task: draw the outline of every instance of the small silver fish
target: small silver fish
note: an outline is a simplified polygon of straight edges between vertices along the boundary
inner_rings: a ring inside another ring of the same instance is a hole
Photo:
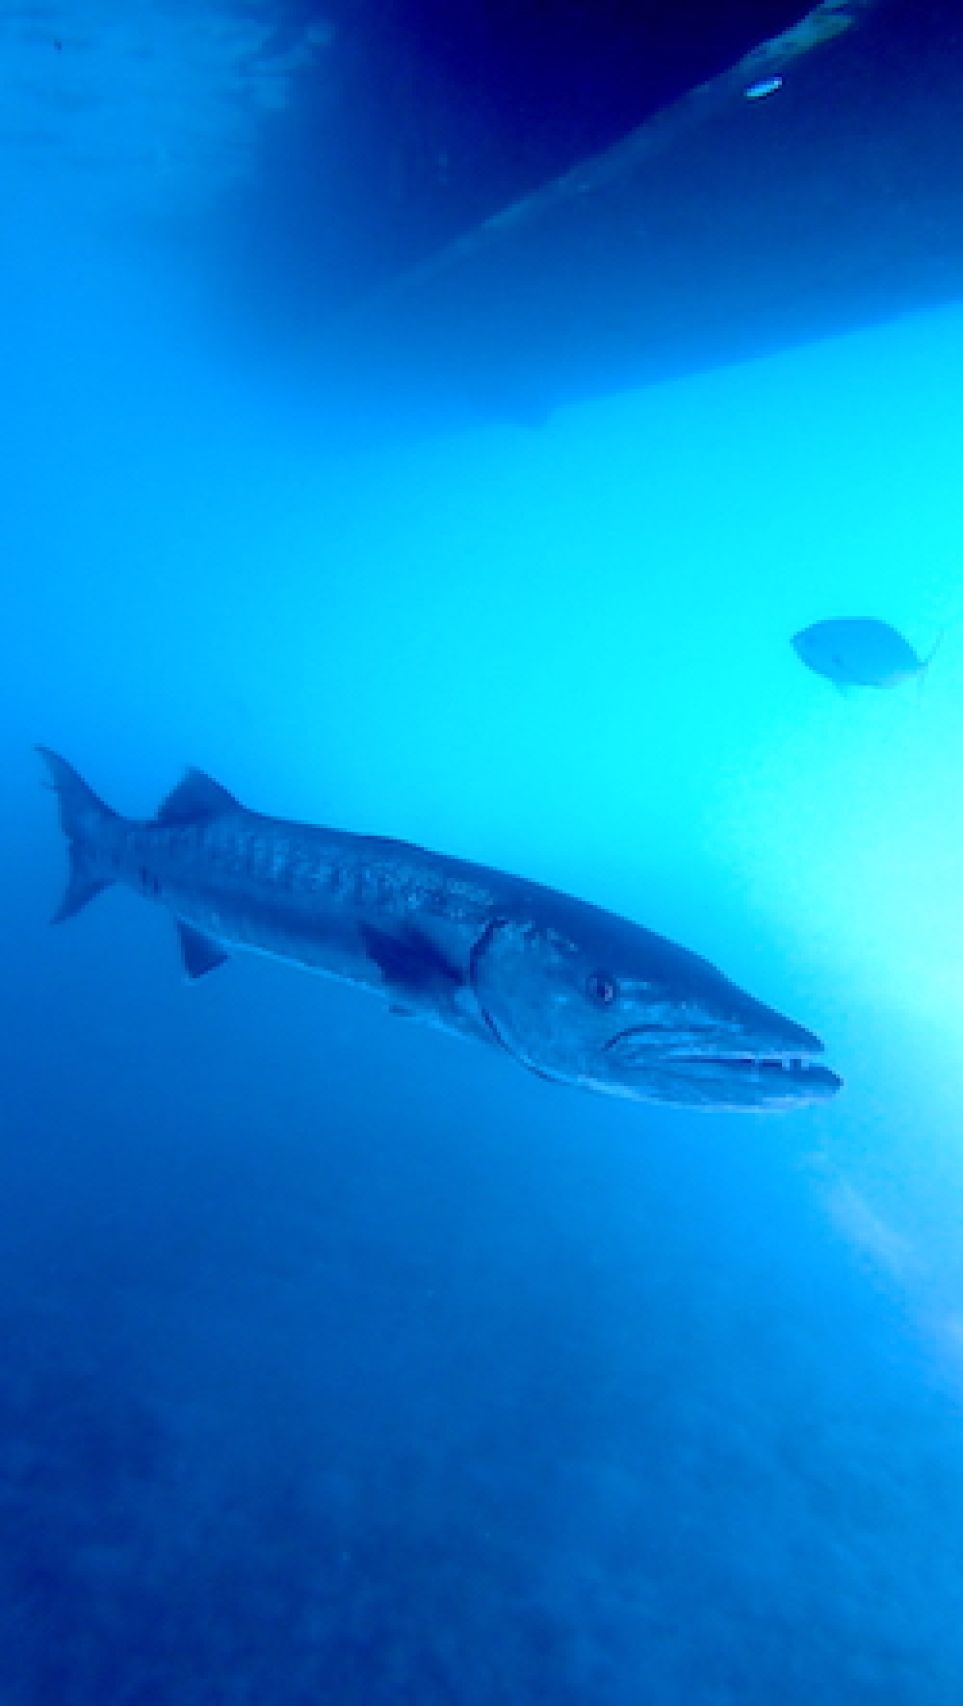
[[[886,622],[870,618],[824,619],[792,635],[791,643],[799,658],[809,669],[831,681],[842,691],[852,687],[893,688],[922,675],[931,662],[939,643],[922,659],[901,634]]]

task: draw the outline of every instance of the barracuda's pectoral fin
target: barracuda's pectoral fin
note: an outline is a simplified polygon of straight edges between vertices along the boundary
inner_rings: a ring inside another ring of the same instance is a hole
[[[370,925],[362,925],[360,932],[366,953],[381,973],[385,986],[392,996],[394,1009],[402,1007],[409,1011],[412,1003],[428,1000],[450,1000],[464,983],[462,975],[430,940],[419,931],[409,928],[394,932],[387,932]]]
[[[182,779],[161,804],[154,819],[155,823],[167,825],[193,823],[239,810],[239,802],[232,794],[204,772],[191,768],[186,771]]]
[[[183,921],[177,919],[177,927],[183,965],[188,978],[194,981],[220,966],[228,957],[223,948],[216,942]]]

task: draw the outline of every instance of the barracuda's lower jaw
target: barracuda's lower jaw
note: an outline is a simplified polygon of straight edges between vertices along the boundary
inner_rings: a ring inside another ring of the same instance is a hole
[[[769,1055],[734,1054],[713,1056],[677,1056],[671,1064],[673,1071],[697,1081],[731,1105],[757,1106],[774,1105],[795,1105],[830,1098],[841,1088],[842,1080],[829,1069],[808,1057],[799,1055]]]
[[[739,1052],[701,1054],[695,1051],[663,1054],[641,1052],[626,1064],[624,1082],[630,1095],[633,1078],[638,1085],[637,1094],[647,1099],[698,1106],[750,1110],[761,1110],[794,1107],[829,1099],[841,1089],[842,1081],[836,1074],[806,1055]]]

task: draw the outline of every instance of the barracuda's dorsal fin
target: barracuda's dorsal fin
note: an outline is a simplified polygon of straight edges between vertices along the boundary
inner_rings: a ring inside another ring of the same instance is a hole
[[[236,798],[206,773],[196,768],[188,768],[182,779],[162,803],[156,814],[155,823],[164,825],[192,823],[241,809]]]
[[[182,920],[177,920],[177,928],[184,969],[189,979],[195,980],[216,968],[226,960],[227,954],[219,944]]]

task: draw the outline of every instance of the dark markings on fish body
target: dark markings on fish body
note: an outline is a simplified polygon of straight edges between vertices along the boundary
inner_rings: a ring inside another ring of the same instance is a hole
[[[385,906],[391,900],[391,889],[382,872],[376,869],[372,870],[359,865],[356,877],[356,897],[359,903],[366,906],[379,907]]]

